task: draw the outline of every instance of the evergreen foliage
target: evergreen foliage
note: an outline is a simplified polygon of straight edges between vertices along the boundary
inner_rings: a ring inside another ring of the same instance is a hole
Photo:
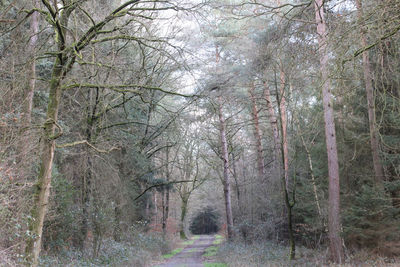
[[[190,229],[191,233],[195,234],[196,235],[211,234],[216,233],[219,231],[220,227],[220,216],[213,208],[209,207],[207,207],[207,208],[201,211],[193,218],[189,229]]]

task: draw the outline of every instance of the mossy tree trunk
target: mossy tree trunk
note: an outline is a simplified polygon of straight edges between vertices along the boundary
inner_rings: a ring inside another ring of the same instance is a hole
[[[72,65],[75,60],[75,56],[68,57],[65,48],[65,31],[69,16],[75,7],[71,6],[65,10],[58,19],[56,14],[47,1],[43,1],[44,5],[49,5],[48,9],[54,16],[55,24],[59,26],[55,29],[57,36],[57,45],[58,53],[54,63],[51,78],[49,85],[49,100],[47,108],[46,120],[43,127],[42,141],[42,145],[40,169],[37,181],[34,187],[34,202],[31,212],[31,216],[28,223],[29,233],[26,244],[25,257],[28,264],[32,266],[37,266],[40,252],[41,251],[42,235],[44,220],[48,207],[48,202],[50,191],[52,170],[55,148],[55,140],[63,133],[57,122],[62,92],[61,83],[64,78],[69,71]]]
[[[57,136],[56,130],[58,127],[56,126],[62,91],[60,87],[60,83],[63,77],[63,69],[64,67],[60,58],[57,58],[54,64],[52,78],[50,84],[49,103],[47,109],[46,121],[44,125],[44,131],[42,137],[42,145],[40,171],[37,181],[34,188],[34,201],[29,222],[29,237],[27,241],[26,252],[26,261],[33,266],[37,266],[41,247],[43,225],[48,206],[48,200],[50,192],[52,170],[55,147],[55,140]]]
[[[182,200],[181,210],[180,225],[180,238],[183,239],[187,239],[187,237],[185,231],[185,224],[184,224],[187,212],[188,202],[188,197],[183,197]]]
[[[50,24],[54,31],[54,42],[56,45],[56,52],[50,52],[55,56],[55,60],[52,71],[51,79],[49,83],[49,101],[48,103],[45,122],[43,126],[42,142],[42,146],[40,154],[40,171],[34,189],[33,205],[30,218],[28,222],[29,236],[26,241],[25,258],[27,264],[31,266],[37,266],[41,249],[43,225],[48,206],[48,201],[50,192],[52,168],[56,143],[55,140],[62,135],[62,130],[58,123],[58,115],[62,93],[62,88],[61,84],[63,80],[69,72],[75,62],[76,56],[96,38],[98,32],[111,21],[119,17],[122,11],[132,5],[136,4],[140,0],[131,0],[122,4],[108,15],[103,20],[89,28],[77,41],[68,46],[67,43],[68,22],[71,14],[78,6],[82,1],[77,1],[67,0],[63,1],[64,7],[59,9],[57,1],[51,3],[47,0],[41,0],[42,3],[47,10],[40,13],[46,15],[46,21]]]

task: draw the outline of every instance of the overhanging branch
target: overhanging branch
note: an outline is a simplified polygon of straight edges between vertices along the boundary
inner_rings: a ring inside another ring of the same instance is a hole
[[[193,182],[193,180],[182,180],[180,181],[173,181],[165,183],[161,183],[155,184],[147,188],[134,199],[134,201],[138,200],[141,197],[148,191],[152,189],[152,188],[164,186],[174,184],[182,183],[186,183]]]
[[[130,88],[134,88],[152,90],[159,91],[166,94],[184,97],[187,98],[195,97],[197,95],[189,95],[165,90],[159,87],[148,86],[144,85],[131,84],[123,85],[113,85],[91,84],[84,84],[74,83],[72,84],[66,85],[62,88],[65,90],[67,89],[78,88],[107,88],[114,91],[122,93],[133,93],[139,95],[143,93],[141,90],[130,89]]]
[[[80,140],[82,141],[78,141],[64,144],[60,145],[56,145],[57,148],[63,148],[72,147],[78,145],[85,144],[89,146],[91,148],[100,153],[108,153],[119,148],[115,147],[110,148],[112,149],[106,150],[102,150],[97,148],[91,144],[86,140]]]
[[[362,48],[358,50],[354,53],[353,57],[356,57],[366,51],[374,47],[386,39],[387,39],[396,34],[400,29],[400,25],[399,25],[392,31],[381,37],[374,43]]]

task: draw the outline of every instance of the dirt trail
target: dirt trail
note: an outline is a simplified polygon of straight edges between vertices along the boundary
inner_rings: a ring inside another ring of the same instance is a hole
[[[215,240],[215,236],[203,235],[196,239],[193,244],[186,247],[179,253],[173,257],[162,264],[157,265],[154,267],[203,267],[203,261],[202,256],[207,248],[213,245],[213,241]]]

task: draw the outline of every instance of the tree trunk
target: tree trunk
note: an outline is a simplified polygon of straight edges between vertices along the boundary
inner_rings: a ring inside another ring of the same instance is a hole
[[[376,182],[381,185],[384,178],[384,172],[383,168],[379,154],[379,146],[378,131],[376,125],[375,107],[374,92],[372,80],[372,73],[369,56],[369,51],[365,51],[362,53],[363,63],[363,69],[365,85],[366,92],[367,96],[368,110],[369,125],[370,133],[370,143]],[[362,47],[367,47],[366,29],[362,26],[361,33],[361,43]],[[362,5],[361,0],[356,0],[356,4],[358,12],[358,16],[361,21],[363,14]]]
[[[119,198],[117,195],[116,205],[114,208],[114,216],[115,220],[114,221],[114,228],[113,237],[116,242],[120,242],[121,240],[121,227],[120,223],[122,215],[122,210],[120,204],[121,206],[120,200],[119,202]]]
[[[26,96],[25,102],[26,102],[24,114],[24,120],[27,124],[28,127],[31,122],[31,116],[33,105],[33,98],[35,89],[36,79],[36,66],[35,53],[37,44],[39,29],[39,16],[38,12],[34,12],[31,16],[30,32],[31,36],[28,45],[28,50],[29,56],[31,60],[28,65],[29,80],[28,84],[29,84]],[[35,0],[34,3],[37,8],[39,5],[37,0]]]
[[[163,190],[163,210],[162,225],[162,229],[164,237],[166,236],[167,232],[167,225],[169,214],[169,187],[168,187]],[[169,148],[167,145],[166,152],[166,171],[166,182],[168,183],[170,180],[169,161]]]
[[[165,237],[166,235],[166,228],[165,211],[165,204],[166,200],[165,202],[166,195],[165,197],[166,193],[165,190],[162,190],[161,195],[162,214],[161,220],[163,236]]]
[[[268,112],[269,114],[269,118],[273,133],[274,147],[274,167],[277,173],[277,177],[280,177],[280,169],[281,171],[280,162],[280,140],[278,127],[277,123],[277,119],[274,108],[273,107],[270,94],[270,90],[266,82],[264,82],[264,95],[267,105]]]
[[[91,202],[93,175],[93,168],[91,148],[87,146],[85,147],[86,161],[86,168],[82,177],[81,185],[82,203],[82,217],[80,245],[81,249],[83,249],[87,236],[89,229],[89,210],[91,206]],[[99,102],[99,88],[96,88],[94,96],[93,91],[89,89],[87,93],[87,101],[88,105],[86,109],[87,122],[85,134],[86,139],[90,144],[95,144],[97,135],[98,134],[97,123],[98,117],[96,117],[96,113],[98,108]],[[93,54],[93,62],[95,60]],[[95,223],[93,221],[93,226]]]
[[[281,68],[280,70],[280,91],[279,106],[280,112],[281,128],[282,142],[283,150],[282,148],[283,158],[284,173],[286,190],[289,192],[289,160],[288,151],[287,130],[287,121],[286,104],[285,83],[285,74]]]
[[[44,220],[48,207],[48,200],[50,192],[52,169],[54,157],[56,133],[58,113],[62,91],[60,85],[61,81],[63,78],[63,66],[59,57],[58,56],[53,67],[52,78],[50,82],[49,100],[42,139],[43,142],[41,156],[40,170],[36,184],[34,188],[34,201],[29,222],[29,236],[27,240],[26,253],[26,261],[32,266],[38,266],[38,260],[41,249],[42,233]]]
[[[237,171],[236,163],[236,159],[234,153],[232,153],[232,160],[233,176],[235,183],[236,192],[237,198],[237,203],[239,211],[239,214],[242,215],[243,211],[241,203],[241,197],[239,185]]]
[[[124,196],[119,192],[121,192],[121,188],[117,186],[115,189],[115,197],[114,218],[114,226],[113,237],[116,242],[120,242],[121,240],[121,235],[122,231],[120,221],[121,223],[122,216],[122,212],[123,208],[121,203]],[[117,164],[119,172],[119,176],[124,179],[129,176],[126,172],[126,168],[125,159],[127,153],[125,147],[123,147],[120,151],[118,160],[118,164]]]
[[[315,0],[315,14],[317,26],[320,60],[320,68],[322,83],[322,91],[324,115],[326,141],[328,161],[329,181],[329,195],[328,228],[329,234],[331,259],[336,263],[340,263],[344,262],[344,255],[341,237],[340,236],[341,229],[340,210],[340,192],[339,169],[337,150],[335,127],[333,105],[332,96],[330,86],[330,81],[328,73],[328,59],[329,57],[327,49],[327,34],[326,25],[324,17],[323,0]]]
[[[288,146],[287,142],[286,133],[287,122],[286,107],[286,102],[284,90],[284,84],[285,80],[283,71],[281,69],[280,76],[280,91],[279,93],[276,85],[276,98],[279,109],[278,108],[279,115],[281,135],[280,146],[281,150],[280,154],[281,156],[282,164],[284,167],[284,174],[282,177],[282,183],[284,198],[285,203],[287,211],[287,218],[289,238],[290,249],[289,256],[289,260],[295,260],[295,243],[293,227],[292,216],[292,211],[295,204],[295,180],[293,183],[292,200],[290,199],[289,182]]]
[[[317,187],[315,182],[315,178],[312,161],[311,154],[307,146],[303,137],[304,136],[300,134],[300,135],[304,149],[305,149],[309,165],[310,173],[312,181],[314,196],[316,203],[318,213],[322,220],[322,214],[318,196],[317,191]]]
[[[187,212],[188,199],[184,198],[182,198],[181,214],[180,223],[180,238],[183,239],[187,239],[187,237],[185,231],[185,226],[184,224]]]
[[[20,146],[18,158],[18,162],[20,166],[21,175],[25,175],[25,169],[29,168],[27,158],[29,149],[30,137],[28,130],[31,126],[33,102],[33,98],[35,89],[36,81],[36,49],[38,37],[39,29],[39,16],[38,12],[34,12],[31,16],[30,29],[30,37],[27,48],[28,53],[27,57],[29,60],[27,67],[27,77],[28,75],[27,87],[25,95],[24,106],[22,121],[22,132],[23,138]],[[37,8],[39,3],[35,0],[34,4]]]
[[[220,96],[218,100],[219,110],[220,135],[221,141],[221,153],[223,161],[224,169],[223,175],[224,179],[223,182],[224,194],[226,214],[227,224],[227,228],[228,240],[233,240],[233,220],[231,202],[230,184],[229,173],[229,161],[228,146],[226,136],[226,131],[225,120],[223,115],[222,104],[222,100]]]
[[[55,29],[59,37],[55,40],[57,44],[58,53],[55,60],[52,71],[51,79],[49,83],[49,100],[47,108],[46,119],[42,136],[42,151],[40,157],[40,170],[35,187],[34,200],[33,206],[31,212],[31,216],[28,221],[29,236],[26,242],[25,255],[26,263],[34,267],[38,265],[39,256],[41,248],[42,235],[44,220],[48,207],[48,200],[50,192],[52,170],[55,148],[55,140],[62,135],[62,129],[57,123],[62,92],[61,83],[72,67],[75,60],[75,55],[67,56],[65,49],[65,33],[68,28],[68,22],[70,14],[76,7],[78,3],[74,3],[68,9],[61,13],[58,21],[62,27]]]
[[[85,147],[86,159],[86,168],[83,172],[81,183],[82,207],[82,216],[80,236],[79,241],[79,245],[82,250],[84,248],[84,244],[86,240],[89,229],[89,218],[90,200],[92,185],[92,164],[90,152],[89,147]],[[87,125],[86,136],[86,140],[91,143],[92,129],[91,120],[88,119],[89,125]]]
[[[265,174],[264,160],[263,155],[263,151],[261,139],[261,134],[260,130],[258,113],[255,95],[254,90],[254,82],[249,88],[249,92],[250,98],[252,105],[252,114],[254,125],[254,136],[256,145],[257,155],[257,165],[258,175],[260,179],[263,179]]]

